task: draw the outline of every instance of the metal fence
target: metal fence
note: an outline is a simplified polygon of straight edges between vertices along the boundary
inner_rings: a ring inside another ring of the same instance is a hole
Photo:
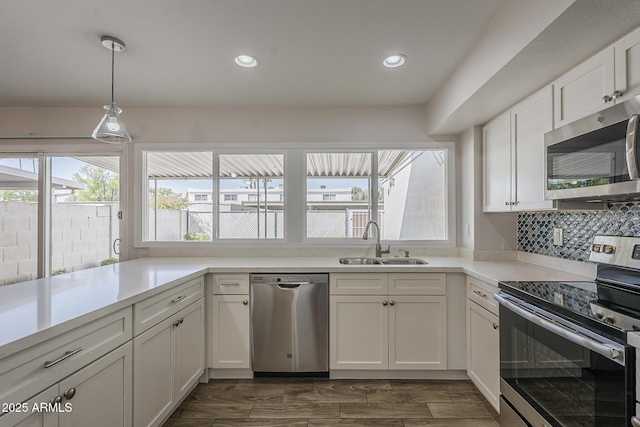
[[[219,238],[225,239],[255,239],[262,238],[273,239],[284,238],[284,215],[282,211],[276,210],[269,210],[265,216],[265,212],[219,212],[218,219],[219,224],[218,231]],[[370,217],[368,210],[319,210],[307,211],[307,238],[341,238],[358,237],[362,235],[366,224]],[[198,232],[207,236],[207,240],[211,240],[213,235],[212,212],[203,212],[187,211],[188,233],[192,236]],[[379,215],[380,221],[383,217],[382,211]]]

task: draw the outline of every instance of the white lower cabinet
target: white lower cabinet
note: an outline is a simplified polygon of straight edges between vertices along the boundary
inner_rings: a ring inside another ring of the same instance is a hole
[[[128,427],[132,426],[132,344],[129,342],[99,359],[26,401],[22,405],[21,410],[13,410],[0,418],[0,425],[5,426],[34,427],[50,427],[85,426],[108,427],[121,426]]]
[[[250,314],[249,295],[213,295],[212,301],[211,346],[211,357],[210,366],[215,369],[249,369],[251,365],[250,336]]]
[[[330,297],[330,369],[399,370],[412,370],[447,369],[446,318],[446,296],[363,296],[335,295]]]
[[[158,426],[165,420],[196,383],[204,371],[204,301],[201,297],[198,301],[183,309],[134,338],[134,372],[133,376],[134,392],[134,426]]]
[[[468,290],[467,309],[467,374],[475,385],[496,410],[499,411],[499,398],[500,394],[499,387],[500,370],[499,353],[499,319],[497,315],[497,306],[493,297],[492,286],[474,279],[467,279]]]

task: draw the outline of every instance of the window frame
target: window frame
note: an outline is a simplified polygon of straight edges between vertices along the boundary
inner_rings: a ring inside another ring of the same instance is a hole
[[[343,247],[368,248],[372,242],[354,238],[333,239],[307,238],[306,233],[306,153],[333,152],[372,152],[373,169],[370,189],[372,194],[378,194],[378,161],[377,152],[385,150],[446,150],[446,162],[447,172],[445,178],[447,205],[446,222],[447,238],[442,240],[383,240],[385,244],[389,244],[393,247],[413,248],[436,247],[456,247],[456,146],[455,142],[438,142],[430,141],[407,143],[350,143],[348,149],[344,148],[345,144],[331,143],[270,143],[268,150],[263,143],[244,143],[241,149],[235,143],[195,143],[181,144],[179,148],[173,148],[161,143],[139,143],[134,145],[134,158],[137,171],[134,177],[134,198],[143,202],[134,206],[134,248],[172,248],[199,247],[216,248],[233,247],[244,248],[267,247],[306,247],[310,248]],[[213,155],[213,164],[212,191],[214,234],[211,241],[150,241],[141,239],[145,224],[143,194],[146,178],[146,151],[164,152],[211,151]],[[246,155],[251,154],[282,154],[284,158],[284,168],[285,172],[283,180],[285,190],[283,199],[285,224],[283,238],[273,239],[218,239],[217,234],[218,220],[217,216],[220,200],[218,180],[218,156],[222,154]],[[371,216],[376,217],[378,211],[376,202]]]
[[[51,158],[58,157],[92,157],[103,156],[119,157],[119,168],[120,194],[119,209],[125,216],[133,210],[129,202],[131,194],[127,183],[132,178],[129,174],[129,154],[126,146],[80,142],[70,142],[64,138],[65,142],[55,143],[59,140],[55,138],[38,138],[25,150],[24,144],[3,144],[0,150],[0,157],[11,158],[37,158],[39,163],[38,180],[38,209],[37,278],[51,277],[51,193],[50,188]],[[120,260],[129,260],[129,248],[134,244],[135,238],[133,242],[121,241],[120,250]],[[119,225],[121,239],[132,235],[130,228],[131,221],[122,221]]]

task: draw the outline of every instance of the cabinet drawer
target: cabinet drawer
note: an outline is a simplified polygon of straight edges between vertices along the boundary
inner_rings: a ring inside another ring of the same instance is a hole
[[[132,316],[130,306],[119,311],[101,318],[10,356],[2,361],[0,368],[0,382],[2,386],[0,402],[5,403],[9,397],[14,402],[23,401],[41,391],[45,387],[58,381],[128,341],[132,336]]]
[[[446,295],[446,273],[390,273],[388,276],[389,295]]]
[[[498,303],[494,298],[494,293],[498,291],[498,288],[485,282],[469,277],[467,279],[467,295],[468,299],[475,302],[495,315],[498,316]]]
[[[174,314],[178,311],[204,296],[204,278],[202,276],[177,286],[134,305],[134,325],[133,329],[134,337],[146,330]]]
[[[249,274],[215,274],[213,277],[213,294],[224,294],[249,295]]]
[[[340,273],[330,275],[330,293],[336,295],[340,294],[351,295],[365,294],[370,295],[387,295],[388,291],[388,275],[385,273]]]

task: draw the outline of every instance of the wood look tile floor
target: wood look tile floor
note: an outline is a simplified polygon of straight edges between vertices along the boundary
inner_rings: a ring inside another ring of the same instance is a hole
[[[206,384],[199,384],[165,423],[163,427],[247,426],[312,427],[346,425],[363,426],[415,427],[419,426],[442,427],[499,427],[497,413],[470,381],[414,380],[340,380],[293,378],[257,378],[249,380],[213,380]]]

